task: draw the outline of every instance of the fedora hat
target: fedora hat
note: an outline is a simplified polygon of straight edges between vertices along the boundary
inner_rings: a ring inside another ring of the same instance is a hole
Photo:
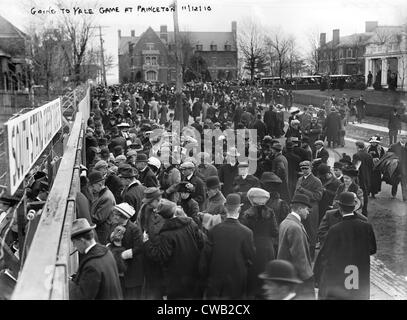
[[[270,149],[273,149],[277,151],[282,151],[282,145],[280,143],[276,143],[270,147],[272,148]]]
[[[218,176],[211,176],[206,179],[206,185],[207,189],[211,189],[218,188],[221,186],[220,180],[219,180]]]
[[[93,185],[99,182],[104,180],[105,179],[101,172],[99,171],[92,171],[88,176],[89,181],[89,185]]]
[[[146,154],[142,153],[141,153],[137,155],[136,162],[148,162],[148,158]]]
[[[98,170],[104,168],[108,168],[108,164],[107,162],[103,160],[100,160],[95,164],[94,169],[94,170]]]
[[[303,282],[298,278],[295,268],[289,261],[283,260],[274,260],[267,263],[266,267],[264,272],[259,275],[259,278],[262,279],[287,282],[299,284]]]
[[[135,212],[135,209],[129,204],[125,202],[119,204],[114,206],[113,208],[119,212],[127,218],[129,219],[134,216]]]
[[[351,192],[342,192],[339,196],[339,200],[338,204],[341,206],[351,207],[355,207],[356,205],[356,197],[355,193]]]
[[[282,183],[282,180],[273,172],[263,172],[263,175],[262,173],[260,181],[264,183]]]
[[[136,176],[136,175],[132,166],[128,164],[124,164],[120,166],[119,171],[119,177],[122,178],[131,178]]]
[[[79,235],[87,232],[96,228],[96,225],[91,226],[86,218],[80,218],[73,221],[71,232],[71,238],[73,238]]]
[[[299,203],[305,205],[310,208],[312,207],[308,196],[301,194],[295,194],[291,201],[291,204]]]
[[[163,193],[162,191],[155,187],[150,187],[144,190],[144,197],[142,201],[144,203],[149,203],[155,199],[159,198]]]
[[[232,193],[228,195],[227,194],[225,205],[225,207],[232,210],[242,206],[241,199],[240,195],[236,193]]]

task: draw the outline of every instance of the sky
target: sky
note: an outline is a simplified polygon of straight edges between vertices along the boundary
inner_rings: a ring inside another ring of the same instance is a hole
[[[265,30],[281,29],[285,34],[290,34],[295,37],[299,49],[304,55],[309,48],[308,35],[313,32],[326,32],[328,41],[332,40],[332,29],[340,29],[341,36],[365,31],[365,21],[378,21],[379,25],[399,25],[407,20],[407,0],[273,0],[178,0],[179,7],[188,5],[195,6],[201,6],[202,11],[191,12],[183,10],[179,11],[179,20],[180,30],[197,31],[231,31],[231,21],[237,21],[237,29],[245,18],[252,18],[263,26]],[[132,29],[138,36],[150,26],[155,30],[159,30],[160,25],[167,25],[169,30],[173,30],[173,16],[171,12],[155,13],[147,13],[137,12],[137,6],[169,6],[173,0],[80,0],[59,0],[66,4],[66,8],[80,7],[81,9],[96,8],[95,14],[86,16],[94,20],[95,25],[103,26],[104,47],[106,54],[113,55],[116,65],[107,73],[107,79],[109,84],[118,82],[118,31],[120,28],[122,36],[129,36]],[[30,22],[46,18],[62,19],[62,14],[59,10],[53,15],[48,14],[44,15],[31,14],[31,8],[46,10],[52,8],[56,9],[56,0],[47,1],[43,0],[0,0],[0,14],[24,32]],[[117,8],[119,12],[101,14],[98,8]],[[99,39],[97,31],[91,44],[99,49]],[[124,13],[125,7],[134,7],[133,12]],[[211,11],[204,9],[210,7]],[[73,10],[69,13],[73,16]]]

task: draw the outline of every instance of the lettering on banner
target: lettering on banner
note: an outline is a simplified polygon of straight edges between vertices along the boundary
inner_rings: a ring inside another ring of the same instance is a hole
[[[8,153],[10,181],[10,194],[14,193],[26,175],[38,159],[44,150],[58,131],[62,126],[62,113],[59,98],[41,107],[35,109],[27,113],[10,120],[6,123],[8,135]]]

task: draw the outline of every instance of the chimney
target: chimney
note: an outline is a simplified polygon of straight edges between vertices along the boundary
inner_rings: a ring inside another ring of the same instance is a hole
[[[366,21],[365,24],[365,32],[374,32],[375,30],[378,26],[378,21]]]
[[[160,39],[161,39],[165,42],[167,43],[168,41],[168,36],[167,25],[161,25],[160,28]]]
[[[320,33],[320,47],[321,47],[325,46],[326,42],[326,33]]]
[[[231,25],[232,27],[232,32],[233,40],[234,44],[232,44],[232,50],[234,50],[233,47],[237,48],[237,23],[236,21],[232,21]]]
[[[333,44],[334,46],[339,44],[340,38],[340,30],[338,29],[334,29],[333,32],[333,40],[332,38]]]
[[[232,32],[235,33],[237,32],[237,22],[236,21],[232,21]]]
[[[119,28],[118,33],[118,37],[120,40],[121,36],[121,30]]]
[[[131,37],[135,37],[135,30],[131,30]]]

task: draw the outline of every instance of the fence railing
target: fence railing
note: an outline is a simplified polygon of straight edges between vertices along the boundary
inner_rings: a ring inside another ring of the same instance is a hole
[[[12,296],[12,300],[62,300],[69,299],[69,288],[68,277],[76,271],[78,264],[78,253],[71,255],[73,249],[70,237],[72,222],[76,216],[76,195],[80,188],[80,166],[83,157],[84,133],[87,118],[77,106],[82,105],[81,109],[90,111],[90,103],[89,88],[84,86],[74,93],[63,98],[63,104],[66,111],[72,114],[69,137],[64,149],[62,158],[51,189],[46,202],[42,210],[40,219],[18,278],[16,287]]]

